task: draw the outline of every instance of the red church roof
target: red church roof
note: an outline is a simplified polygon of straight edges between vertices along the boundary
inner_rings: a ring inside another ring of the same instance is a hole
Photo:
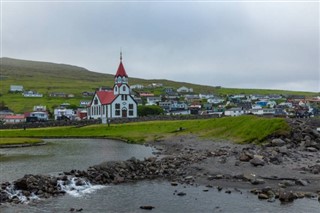
[[[113,100],[118,96],[115,96],[113,91],[97,91],[96,93],[102,105],[103,104],[109,104],[113,102]]]
[[[117,72],[115,76],[116,77],[120,76],[121,77],[128,77],[128,75],[127,75],[123,65],[121,60],[117,71]]]

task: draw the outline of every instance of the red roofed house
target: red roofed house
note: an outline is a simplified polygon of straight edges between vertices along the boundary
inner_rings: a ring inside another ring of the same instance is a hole
[[[119,118],[133,118],[137,117],[137,103],[133,98],[130,93],[130,88],[128,84],[128,76],[126,72],[122,63],[122,55],[120,52],[120,63],[117,71],[115,77],[115,81],[114,85],[113,90],[104,90],[96,91],[95,95],[94,95],[92,100],[88,107],[88,118],[95,119],[101,119],[104,124],[108,119]]]
[[[11,124],[25,122],[26,120],[25,116],[23,115],[7,115],[5,116],[4,117],[4,123],[7,124]]]

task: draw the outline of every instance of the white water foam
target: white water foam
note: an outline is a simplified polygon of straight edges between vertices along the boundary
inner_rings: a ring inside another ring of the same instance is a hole
[[[97,190],[100,189],[104,188],[107,186],[99,185],[93,185],[89,182],[82,179],[80,178],[74,177],[67,181],[58,180],[58,187],[59,185],[60,189],[64,191],[68,194],[75,197],[81,197],[85,195],[86,194],[92,193]]]
[[[39,200],[40,198],[33,193],[31,193],[31,195],[27,197],[24,195],[23,195],[21,190],[17,190],[12,186],[8,186],[4,191],[8,194],[10,199],[14,199],[12,198],[17,197],[21,203],[29,203],[31,201],[35,200]]]

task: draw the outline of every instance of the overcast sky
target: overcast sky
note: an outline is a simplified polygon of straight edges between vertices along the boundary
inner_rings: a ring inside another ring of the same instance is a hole
[[[319,31],[319,1],[299,2],[231,2],[204,1],[200,2],[171,1],[161,2],[136,1],[132,2],[100,1],[50,1],[1,1],[1,57],[6,57],[69,64],[83,67],[96,72],[115,74],[119,61],[119,52],[122,47],[124,66],[129,76],[147,79],[166,79],[215,86],[238,88],[260,88],[311,91],[320,92]]]

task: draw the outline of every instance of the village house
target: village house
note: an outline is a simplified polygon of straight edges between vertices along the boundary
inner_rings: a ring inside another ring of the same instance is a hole
[[[86,91],[82,92],[82,95],[83,97],[92,96],[96,93],[95,92],[91,92]]]
[[[186,93],[193,92],[193,88],[188,88],[184,86],[183,86],[177,89],[178,94],[179,93]]]
[[[165,112],[169,112],[171,109],[171,101],[161,101],[163,102],[159,102],[159,107],[161,107]]]
[[[26,122],[44,121],[47,121],[49,118],[48,112],[46,110],[46,106],[38,105],[39,106],[34,106],[32,112],[28,112],[24,113],[26,120]]]
[[[227,116],[233,116],[231,117],[235,116],[239,116],[245,114],[245,111],[241,108],[229,108],[231,109],[226,109],[224,113],[226,117]]]
[[[67,94],[63,92],[51,92],[49,95],[49,97],[59,97],[63,98],[67,97]]]
[[[200,113],[201,109],[202,108],[200,104],[193,104],[189,106],[190,114],[192,114],[196,115]]]
[[[214,95],[212,94],[199,94],[199,98],[202,99],[213,99],[214,97]]]
[[[23,86],[21,85],[10,85],[10,90],[8,91],[13,92],[23,92]]]
[[[38,92],[34,91],[30,91],[32,90],[28,91],[25,91],[22,95],[25,97],[43,97],[43,94],[39,94]]]
[[[132,85],[131,88],[132,89],[142,89],[145,87],[143,85],[139,84],[134,84],[136,85]]]
[[[21,123],[26,121],[25,115],[8,115],[4,116],[3,120],[5,124],[10,124]]]
[[[89,105],[91,101],[89,100],[81,100],[80,103],[80,107],[85,107]]]
[[[188,105],[184,102],[172,101],[171,104],[171,109],[169,110],[173,111],[177,111],[186,110],[188,109]]]
[[[146,105],[159,105],[157,104],[161,101],[161,97],[147,97],[147,101]]]
[[[137,117],[137,104],[136,102],[130,93],[130,88],[128,84],[128,76],[123,65],[122,60],[122,55],[120,52],[120,63],[117,71],[114,78],[115,80],[113,90],[100,90],[96,92],[92,100],[87,109],[88,113],[88,118],[95,119],[101,119],[102,123],[106,123],[109,119],[120,118],[133,118]]]
[[[224,99],[216,97],[215,98],[211,98],[207,99],[207,102],[213,104],[219,104],[224,102]]]
[[[146,92],[143,92],[139,93],[139,96],[142,97],[152,97],[155,95],[152,93]]]
[[[76,112],[72,109],[68,109],[63,107],[59,107],[59,108],[54,109],[54,119],[57,120],[64,120],[66,119],[70,120],[74,120],[76,116]]]

